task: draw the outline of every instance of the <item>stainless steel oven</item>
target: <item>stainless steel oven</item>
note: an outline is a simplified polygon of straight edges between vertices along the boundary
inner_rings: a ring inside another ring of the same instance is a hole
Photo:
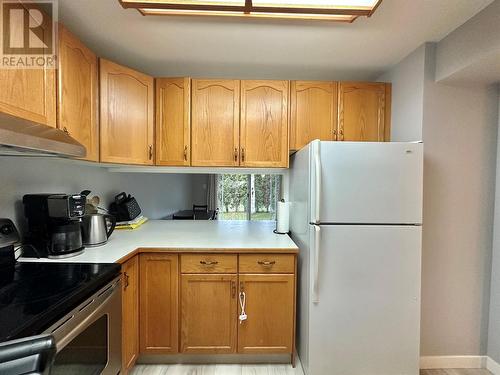
[[[62,374],[67,375],[75,374],[88,375],[93,374],[114,375],[119,374],[121,367],[121,282],[119,277],[109,283],[49,328],[44,333],[52,334],[56,341],[57,351],[51,374],[56,375]]]

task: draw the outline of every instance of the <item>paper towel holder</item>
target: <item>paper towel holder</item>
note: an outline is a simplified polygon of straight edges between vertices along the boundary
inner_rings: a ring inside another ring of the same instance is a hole
[[[291,232],[290,231],[285,233],[279,232],[278,232],[276,228],[275,230],[274,228],[273,233],[281,235],[289,235]]]
[[[278,216],[279,211],[278,207],[280,203],[283,204],[285,203],[285,199],[280,199],[277,206],[276,229],[273,230],[273,233],[283,235],[289,235],[290,233],[290,231],[289,230],[285,232],[279,231],[278,232],[279,223],[278,225],[279,218],[279,214]],[[286,212],[287,216],[286,225],[286,229],[289,229],[288,219],[289,212]],[[285,229],[284,227],[283,229]]]

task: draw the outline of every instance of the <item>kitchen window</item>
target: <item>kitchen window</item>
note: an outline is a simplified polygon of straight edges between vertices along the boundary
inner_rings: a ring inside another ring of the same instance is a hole
[[[276,220],[276,204],[281,194],[281,175],[267,174],[222,174],[217,176],[217,205],[219,209],[218,220]]]

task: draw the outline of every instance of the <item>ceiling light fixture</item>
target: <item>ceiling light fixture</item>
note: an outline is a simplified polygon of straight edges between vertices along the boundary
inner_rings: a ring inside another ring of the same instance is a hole
[[[323,20],[341,22],[352,22],[360,16],[370,17],[383,0],[184,0],[118,0],[124,8],[134,8],[144,15],[211,16],[221,16],[263,18],[300,19]]]

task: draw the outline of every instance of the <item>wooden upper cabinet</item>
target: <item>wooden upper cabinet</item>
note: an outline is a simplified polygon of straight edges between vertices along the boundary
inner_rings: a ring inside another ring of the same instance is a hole
[[[59,48],[58,71],[58,127],[66,132],[79,142],[84,145],[87,151],[86,160],[99,161],[99,138],[98,115],[98,75],[97,56],[63,26],[59,23]]]
[[[247,167],[288,167],[288,115],[289,81],[243,80],[241,84],[241,133],[240,137],[241,159],[240,165]]]
[[[156,78],[156,164],[168,166],[190,166],[190,101],[190,78]]]
[[[154,124],[153,116],[154,90],[154,81],[152,77],[104,59],[100,59],[100,154],[102,162],[134,164],[153,164],[154,152],[153,142]]]
[[[191,165],[196,166],[239,166],[239,142],[240,82],[236,80],[214,80],[192,79],[192,109],[191,132]]]
[[[325,141],[329,141],[336,140],[337,124],[337,82],[309,81],[291,81],[291,113],[290,150],[299,150],[313,140],[318,139]]]
[[[227,354],[236,352],[237,300],[236,291],[237,274],[181,274],[181,353],[213,354]]]
[[[122,372],[126,374],[134,366],[139,354],[139,256],[134,256],[122,265],[123,278],[122,279],[122,286],[123,290],[122,295]]]
[[[281,275],[273,274],[265,275],[253,274],[239,275],[240,293],[245,293],[245,310],[248,317],[243,323],[238,325],[238,353],[292,353],[293,348],[295,288],[294,274],[285,274]]]
[[[339,94],[339,107],[338,122],[339,132],[338,139],[348,141],[385,141],[388,133],[386,127],[390,126],[390,113],[387,113],[387,101],[390,101],[390,95],[385,94],[390,92],[390,85],[384,83],[340,82],[338,90]]]
[[[0,81],[1,85],[0,94],[0,111],[15,116],[31,121],[54,127],[56,127],[56,66],[51,68],[29,69],[16,68],[0,69]],[[15,28],[10,30],[11,34],[18,33],[23,33],[22,27],[22,23],[15,23],[10,26]],[[51,30],[45,30],[42,25],[43,38],[50,36]],[[47,25],[51,25],[50,21]]]
[[[140,352],[144,354],[170,354],[178,352],[178,301],[179,297],[178,286],[178,254],[162,254],[152,253],[150,254],[140,254]]]

